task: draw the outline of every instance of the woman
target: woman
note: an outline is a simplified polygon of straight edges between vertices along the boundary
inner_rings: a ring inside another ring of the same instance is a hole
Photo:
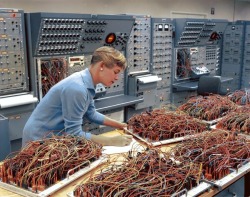
[[[23,133],[22,145],[24,146],[27,142],[44,138],[45,137],[49,137],[51,133],[56,135],[67,134],[84,137],[95,142],[103,145],[124,146],[130,144],[132,137],[131,135],[122,135],[111,137],[107,137],[99,135],[95,135],[82,130],[83,117],[87,118],[92,122],[121,129],[127,126],[126,123],[122,123],[112,119],[96,111],[94,104],[95,87],[99,82],[108,87],[112,85],[118,79],[120,72],[126,68],[126,59],[122,53],[113,48],[104,46],[99,48],[94,51],[89,68],[73,74],[54,85],[43,98],[32,113],[24,128]]]

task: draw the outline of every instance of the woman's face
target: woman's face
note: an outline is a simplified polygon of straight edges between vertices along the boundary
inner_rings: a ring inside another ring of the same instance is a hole
[[[101,79],[101,83],[106,86],[109,87],[119,79],[119,76],[123,69],[121,68],[116,65],[112,68],[109,68],[105,66],[101,67],[100,74]]]

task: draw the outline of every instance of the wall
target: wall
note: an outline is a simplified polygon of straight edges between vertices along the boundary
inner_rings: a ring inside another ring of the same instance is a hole
[[[217,19],[228,19],[229,21],[240,20],[250,20],[250,2],[246,2],[237,0],[152,0],[104,0],[0,0],[0,7],[5,8],[17,8],[22,9],[26,12],[49,12],[72,13],[99,14],[137,14],[150,15],[153,17],[169,18],[184,17],[188,17],[190,14],[172,14],[173,11],[183,13],[190,13],[206,15],[206,18]],[[211,8],[215,8],[215,14],[213,15],[210,14]],[[190,15],[191,18],[196,15]]]

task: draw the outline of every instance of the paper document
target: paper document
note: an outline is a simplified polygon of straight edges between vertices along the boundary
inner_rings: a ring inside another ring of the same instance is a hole
[[[143,151],[145,148],[139,143],[134,139],[132,139],[132,143],[131,141],[130,145],[121,147],[113,146],[103,146],[103,150],[102,153],[105,154],[110,154],[125,153],[131,150],[134,151]]]

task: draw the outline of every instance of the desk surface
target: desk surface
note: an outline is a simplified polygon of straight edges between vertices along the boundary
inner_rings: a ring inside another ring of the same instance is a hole
[[[198,89],[198,80],[196,81],[186,81],[175,83],[173,85],[174,90],[177,91],[186,91],[190,90],[193,91]],[[227,77],[217,76],[221,78],[221,83],[223,83],[228,82],[233,80],[233,78],[229,77]]]
[[[133,105],[138,103],[143,102],[143,98],[140,98],[135,96],[125,95],[117,95],[119,96],[107,97],[106,97],[98,99],[95,100],[95,104],[96,110],[100,112],[102,111],[115,109],[124,107]]]

